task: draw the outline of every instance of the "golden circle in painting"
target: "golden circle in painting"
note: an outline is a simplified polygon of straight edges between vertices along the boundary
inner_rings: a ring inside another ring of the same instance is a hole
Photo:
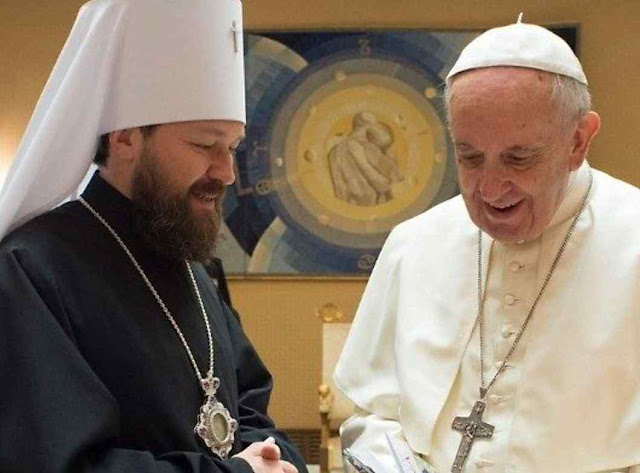
[[[439,188],[444,176],[446,149],[445,131],[440,118],[424,94],[392,76],[370,72],[349,73],[337,68],[332,80],[313,89],[297,107],[284,134],[284,165],[272,170],[274,175],[281,174],[275,183],[284,206],[298,222],[308,221],[301,213],[317,216],[313,230],[318,232],[320,226],[358,235],[386,233],[397,223],[427,207]]]

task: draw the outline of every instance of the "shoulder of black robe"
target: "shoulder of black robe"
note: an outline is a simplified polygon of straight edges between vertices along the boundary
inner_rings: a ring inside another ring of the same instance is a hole
[[[80,203],[74,201],[37,218],[5,237],[0,247],[0,471],[28,473],[69,472],[194,472],[252,472],[248,464],[240,459],[222,460],[211,454],[192,432],[203,397],[182,344],[137,272],[115,240]],[[270,376],[242,332],[202,275],[205,270],[196,264],[198,283],[203,293],[215,344],[215,374],[222,380],[218,398],[241,424],[232,455],[253,441],[276,436],[286,458],[294,462],[301,472],[307,470],[286,437],[275,430],[265,411],[271,388]],[[96,176],[83,196],[113,225],[143,267],[183,331],[201,371],[206,371],[208,346],[202,318],[182,263],[162,258],[148,250],[132,231],[130,202]]]

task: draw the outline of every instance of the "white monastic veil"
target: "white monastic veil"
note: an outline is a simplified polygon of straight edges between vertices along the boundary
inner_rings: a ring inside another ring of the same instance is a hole
[[[110,131],[138,126],[191,120],[224,119],[245,122],[243,45],[242,40],[242,8],[240,0],[93,0],[83,6],[39,100],[14,159],[0,195],[0,239],[17,226],[54,207],[74,193],[86,175],[96,150],[99,136]]]

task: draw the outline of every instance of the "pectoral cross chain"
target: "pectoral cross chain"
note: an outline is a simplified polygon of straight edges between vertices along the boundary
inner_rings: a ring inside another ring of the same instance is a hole
[[[463,469],[475,440],[481,438],[488,438],[492,437],[495,427],[482,421],[482,417],[485,409],[485,401],[476,401],[469,417],[457,417],[453,420],[452,429],[462,432],[462,437],[451,472],[454,473],[462,473]]]

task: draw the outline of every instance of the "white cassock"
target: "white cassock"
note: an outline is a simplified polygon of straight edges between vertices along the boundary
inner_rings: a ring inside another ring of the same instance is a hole
[[[483,420],[495,426],[494,437],[475,441],[464,472],[561,472],[640,471],[640,446],[640,190],[593,169],[593,189],[561,260],[525,332],[506,368],[489,392]],[[336,383],[360,410],[342,426],[343,441],[355,454],[369,448],[390,472],[396,471],[384,433],[404,443],[441,472],[450,472],[462,435],[450,427],[455,416],[468,416],[479,397],[480,355],[477,319],[477,228],[470,220],[460,195],[398,226],[389,236],[370,279],[334,375]],[[534,241],[507,245],[483,236],[484,268],[488,268],[485,310],[485,378],[488,384],[511,345],[541,287],[589,183],[589,165],[585,163],[577,172],[561,205],[544,234]]]

